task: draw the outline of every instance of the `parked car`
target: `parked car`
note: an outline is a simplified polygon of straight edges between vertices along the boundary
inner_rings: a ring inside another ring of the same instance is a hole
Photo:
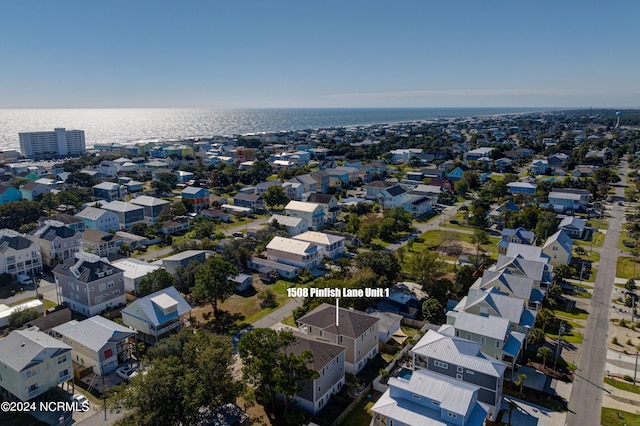
[[[20,274],[17,276],[17,280],[20,285],[33,285],[34,283],[33,279],[29,276],[25,274]]]
[[[451,224],[459,225],[461,223],[457,220],[453,220],[453,219],[448,222]]]
[[[79,394],[74,394],[73,398],[73,402],[74,402],[77,408],[76,409],[80,411],[86,411],[90,408],[90,403],[88,399],[85,395]]]
[[[237,237],[241,238],[245,236],[244,235],[242,232],[234,232],[233,235],[233,237]]]
[[[118,376],[126,380],[128,380],[138,375],[138,372],[132,368],[127,366],[124,366],[117,368],[116,372]]]

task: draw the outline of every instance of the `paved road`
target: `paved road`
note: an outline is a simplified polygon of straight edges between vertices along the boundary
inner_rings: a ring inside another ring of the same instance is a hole
[[[302,298],[290,298],[285,305],[273,312],[259,320],[253,323],[254,328],[271,328],[275,325],[279,323],[286,318],[290,316],[293,310],[301,306],[302,306],[303,300]]]
[[[601,414],[604,387],[603,383],[606,363],[610,303],[616,268],[616,261],[619,254],[618,244],[624,213],[624,207],[613,204],[610,209],[611,217],[609,221],[609,225],[602,248],[598,250],[601,256],[597,275],[590,305],[590,311],[585,330],[584,338],[578,359],[578,368],[576,372],[570,399],[566,424],[570,426],[580,426],[598,424]],[[621,169],[625,175],[622,179],[621,185],[626,181],[627,164],[624,160],[621,164]],[[624,196],[624,187],[616,187],[616,196]]]

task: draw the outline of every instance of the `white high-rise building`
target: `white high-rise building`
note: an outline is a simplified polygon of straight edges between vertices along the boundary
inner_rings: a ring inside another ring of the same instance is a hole
[[[21,152],[24,157],[35,159],[48,159],[69,156],[82,155],[86,153],[85,135],[83,130],[67,130],[63,128],[57,128],[53,131],[19,133]]]

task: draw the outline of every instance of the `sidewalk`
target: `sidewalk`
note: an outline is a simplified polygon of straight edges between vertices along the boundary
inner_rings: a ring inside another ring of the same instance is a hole
[[[603,407],[616,409],[618,410],[636,414],[640,414],[640,394],[624,391],[607,384],[604,384],[604,389]]]

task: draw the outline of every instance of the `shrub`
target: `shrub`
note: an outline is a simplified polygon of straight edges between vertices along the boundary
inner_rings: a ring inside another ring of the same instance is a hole
[[[612,344],[617,345],[618,345],[618,340],[616,336],[615,335],[612,339]]]
[[[632,346],[633,346],[632,340],[631,339],[627,339],[626,344]]]
[[[629,382],[633,382],[633,378],[629,375],[624,375],[623,378],[624,380]]]
[[[619,321],[618,325],[622,327],[627,327],[627,323],[625,319],[623,318],[622,317]]]

